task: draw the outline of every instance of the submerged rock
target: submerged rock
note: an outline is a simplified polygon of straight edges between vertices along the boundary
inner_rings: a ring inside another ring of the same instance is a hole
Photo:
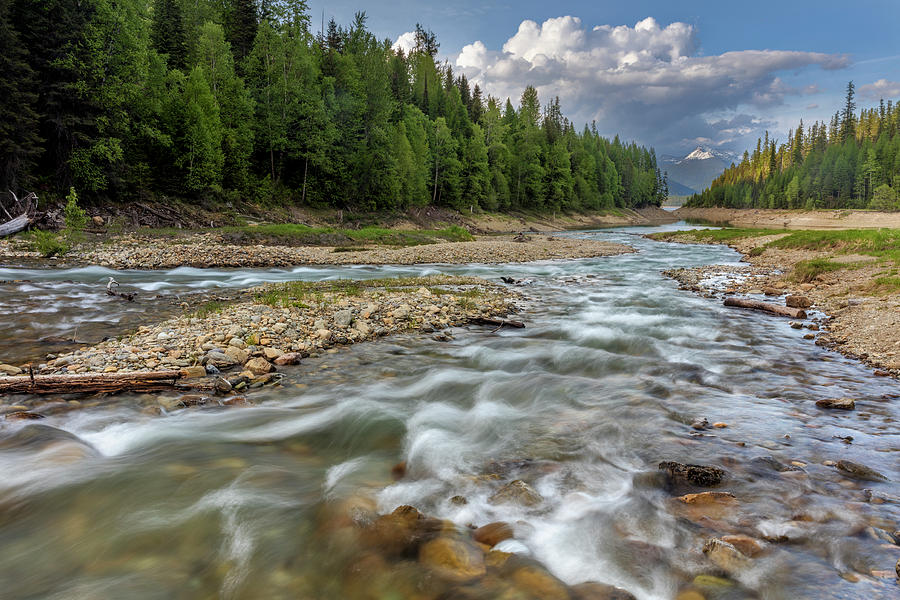
[[[665,471],[670,479],[686,481],[691,484],[698,487],[713,487],[719,485],[723,480],[726,474],[724,470],[720,468],[711,466],[686,464],[669,461],[664,461],[659,464],[658,468]]]
[[[886,481],[887,477],[871,468],[861,464],[846,460],[841,460],[836,463],[837,469],[846,475],[858,479],[873,481]]]
[[[543,500],[542,496],[530,486],[522,480],[515,480],[504,486],[489,498],[489,503],[494,504],[518,504],[530,507],[540,504]]]
[[[746,569],[750,564],[750,559],[733,545],[721,539],[713,538],[707,541],[703,548],[703,553],[718,567],[730,574],[737,573]]]
[[[636,600],[634,596],[625,590],[610,585],[592,582],[574,585],[570,590],[574,600]]]
[[[483,553],[473,545],[465,541],[448,537],[440,537],[423,544],[419,554],[419,560],[422,565],[430,569],[442,578],[458,581],[467,581],[483,576],[486,572]]]
[[[502,522],[495,522],[480,527],[473,532],[473,538],[478,542],[486,545],[492,547],[507,539],[514,537],[514,533],[512,528],[508,523]]]
[[[530,566],[517,569],[511,577],[517,589],[542,600],[569,600],[570,596],[565,584],[549,573],[537,567]]]
[[[827,409],[848,410],[855,410],[855,400],[848,398],[840,398],[838,399],[821,399],[816,402],[816,405],[821,408]]]

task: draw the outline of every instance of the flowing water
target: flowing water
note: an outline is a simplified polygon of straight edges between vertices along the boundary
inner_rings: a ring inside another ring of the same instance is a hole
[[[348,267],[287,270],[116,272],[123,285],[170,297],[198,290],[245,287],[263,281],[348,277],[363,278],[442,272],[530,279],[524,331],[457,330],[449,344],[411,335],[362,344],[285,369],[284,385],[257,392],[255,407],[187,410],[157,417],[142,410],[151,397],[127,396],[74,410],[50,410],[40,423],[0,422],[0,598],[495,598],[486,579],[463,586],[435,581],[413,558],[374,560],[349,519],[373,503],[381,514],[406,504],[462,527],[498,521],[513,522],[516,536],[499,547],[534,559],[567,584],[596,581],[623,587],[640,599],[672,599],[699,574],[723,575],[699,552],[708,537],[741,533],[772,542],[749,566],[696,588],[708,598],[897,598],[896,582],[870,573],[893,570],[900,548],[882,538],[900,528],[898,385],[809,342],[783,320],[726,308],[678,288],[659,273],[669,267],[735,262],[740,257],[725,247],[657,244],[624,229],[583,234],[634,245],[640,252],[611,258],[502,266]],[[3,336],[18,335],[24,351],[38,330],[64,336],[77,322],[87,337],[142,319],[136,309],[93,293],[111,273],[94,268],[56,272],[5,268],[0,279],[29,281],[2,284]],[[656,465],[663,460],[718,465],[729,473],[722,487],[738,499],[722,507],[689,507],[672,499],[679,493],[662,483]],[[511,480],[526,480],[543,498],[535,507],[490,503],[490,496]],[[889,477],[886,482],[852,480],[822,462],[843,459],[863,463]],[[839,414],[816,409],[816,398],[857,397],[858,410]],[[729,427],[697,432],[689,424],[701,416]],[[406,476],[395,482],[390,469],[405,460]],[[506,598],[542,597],[534,590],[507,593]],[[9,360],[16,347],[7,342],[0,357]],[[868,488],[879,501],[866,503]]]

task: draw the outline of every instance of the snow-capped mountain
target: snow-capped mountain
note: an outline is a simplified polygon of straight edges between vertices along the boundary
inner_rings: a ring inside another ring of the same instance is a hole
[[[718,150],[699,146],[684,157],[662,156],[661,168],[668,173],[671,189],[671,181],[697,192],[702,191],[732,163],[737,161],[737,157],[732,154]]]

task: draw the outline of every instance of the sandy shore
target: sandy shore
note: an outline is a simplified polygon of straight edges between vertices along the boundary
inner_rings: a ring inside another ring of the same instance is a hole
[[[73,251],[66,258],[80,263],[93,264],[119,269],[167,269],[181,266],[233,268],[272,267],[286,267],[302,265],[373,264],[459,264],[474,263],[495,264],[609,256],[632,252],[628,246],[599,241],[572,239],[531,234],[517,241],[513,236],[484,238],[469,242],[452,242],[396,248],[386,246],[352,251],[319,246],[297,247],[262,245],[229,245],[217,234],[201,234],[178,240],[131,235],[117,238],[107,243]]]
[[[873,256],[837,254],[832,250],[819,251],[777,248],[764,245],[787,235],[775,232],[771,235],[740,238],[730,241],[727,245],[742,253],[746,268],[717,266],[675,270],[666,274],[680,281],[682,287],[709,297],[719,298],[729,295],[765,294],[767,302],[784,303],[788,296],[795,296],[809,302],[813,310],[826,314],[825,319],[805,322],[801,325],[811,330],[807,335],[810,342],[833,349],[851,358],[860,360],[877,370],[879,374],[900,377],[900,340],[896,334],[900,325],[900,294],[884,292],[875,287],[875,280],[886,270]],[[799,262],[825,258],[851,265],[853,268],[820,273],[812,281],[801,283],[795,275],[794,268]],[[654,239],[686,243],[712,243],[689,233],[654,235]]]
[[[900,212],[889,213],[859,210],[818,210],[812,211],[788,210],[740,209],[714,208],[680,208],[672,213],[680,220],[696,219],[716,223],[729,224],[736,227],[749,227],[779,229],[859,229],[900,228]]]

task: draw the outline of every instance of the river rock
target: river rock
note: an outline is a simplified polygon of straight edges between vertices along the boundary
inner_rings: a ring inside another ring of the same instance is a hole
[[[732,504],[737,502],[735,496],[729,492],[701,492],[703,493],[689,494],[679,497],[678,500],[687,504],[717,504],[719,503]]]
[[[710,466],[685,464],[669,461],[664,461],[659,464],[659,469],[666,472],[670,479],[675,480],[683,480],[697,487],[713,487],[719,485],[725,477],[725,471],[721,468]]]
[[[610,585],[593,582],[588,582],[573,586],[570,590],[574,600],[636,600],[635,596],[624,590]]]
[[[900,580],[900,560],[899,558],[895,566],[895,572],[897,576],[898,580]]]
[[[233,387],[231,383],[227,380],[221,377],[220,377],[215,380],[214,386],[216,391],[221,394],[226,394],[232,391]]]
[[[273,348],[263,348],[263,354],[266,359],[270,361],[274,361],[283,354],[280,350]]]
[[[515,480],[504,486],[491,496],[488,501],[492,504],[519,504],[525,506],[532,507],[540,504],[543,500],[542,496],[530,486],[522,480]]]
[[[535,598],[543,600],[569,600],[570,596],[566,587],[562,582],[541,568],[528,566],[516,570],[512,575],[512,579],[517,589]]]
[[[17,411],[6,414],[5,417],[8,420],[40,420],[45,418],[45,416],[40,414],[27,411]]]
[[[720,539],[712,538],[707,541],[703,548],[703,553],[718,567],[730,574],[734,573],[738,573],[746,569],[750,564],[750,560],[733,545]]]
[[[414,555],[423,543],[433,539],[444,529],[444,523],[440,520],[427,518],[412,506],[401,506],[391,513],[377,518],[372,523],[364,532],[363,541],[389,555]]]
[[[810,308],[812,306],[812,302],[808,297],[800,295],[790,295],[786,297],[785,302],[786,306],[793,308],[806,309]]]
[[[188,379],[205,377],[207,374],[206,368],[202,366],[193,366],[189,367],[181,368],[180,374],[183,379]]]
[[[849,411],[855,409],[855,400],[848,398],[839,398],[837,399],[821,399],[816,402],[816,405],[821,408],[828,409],[846,410]]]
[[[739,534],[722,536],[721,540],[730,544],[739,550],[743,554],[751,558],[755,557],[765,550],[765,544],[761,541],[749,536]]]
[[[260,357],[249,360],[244,367],[255,376],[261,376],[269,373],[274,369],[273,365],[263,358]]]
[[[446,537],[439,537],[424,544],[419,553],[419,560],[421,564],[431,570],[440,577],[454,581],[468,581],[483,576],[486,572],[483,553],[471,544],[463,540]]]
[[[211,364],[220,369],[233,367],[239,362],[227,354],[219,351],[211,350],[205,356],[207,364]]]
[[[233,360],[235,364],[242,364],[246,363],[249,358],[249,353],[245,350],[235,346],[230,346],[225,349],[224,354]]]
[[[837,469],[844,474],[857,479],[873,481],[886,481],[887,477],[880,473],[864,465],[846,460],[839,460],[836,465]]]
[[[274,360],[274,363],[279,366],[283,366],[296,365],[301,362],[302,356],[300,353],[287,353],[279,356]]]
[[[238,337],[234,337],[229,341],[229,345],[239,349],[245,349],[247,345],[246,342]]]
[[[480,527],[473,532],[473,538],[478,542],[486,545],[492,547],[507,539],[514,537],[514,533],[512,528],[507,522],[495,522]]]
[[[346,310],[341,310],[334,313],[334,320],[335,326],[342,329],[346,329],[351,324],[353,317],[351,310],[344,309]]]
[[[21,374],[23,371],[19,368],[12,365],[6,364],[0,364],[0,373],[10,376],[15,376]]]

